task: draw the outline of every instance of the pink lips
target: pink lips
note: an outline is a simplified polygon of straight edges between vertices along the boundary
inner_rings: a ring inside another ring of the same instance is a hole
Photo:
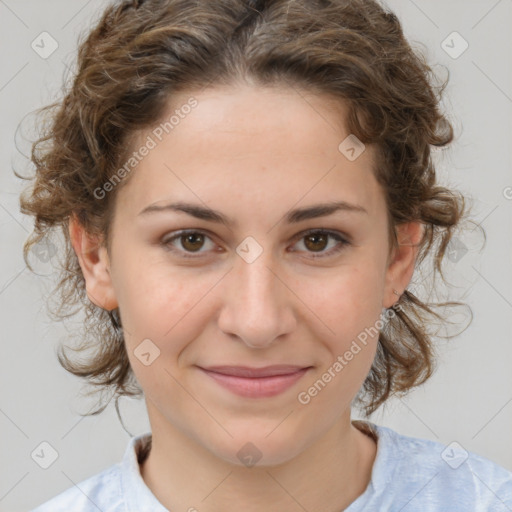
[[[280,394],[297,382],[310,368],[290,365],[275,365],[262,368],[255,368],[228,366],[215,366],[206,368],[198,367],[205,373],[212,378],[220,385],[234,393],[240,396],[256,398],[270,397]]]

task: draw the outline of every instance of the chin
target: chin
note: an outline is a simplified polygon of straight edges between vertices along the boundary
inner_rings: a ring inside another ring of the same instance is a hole
[[[306,439],[293,433],[281,425],[274,423],[271,428],[257,429],[250,425],[246,428],[228,429],[233,436],[223,435],[219,438],[206,441],[206,446],[216,457],[234,465],[242,467],[275,467],[286,463],[296,457],[310,444],[315,440],[311,439],[309,444]]]

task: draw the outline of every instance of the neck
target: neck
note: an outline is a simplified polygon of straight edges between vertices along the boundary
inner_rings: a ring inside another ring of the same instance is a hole
[[[376,454],[376,442],[351,424],[349,410],[348,417],[343,417],[325,435],[294,458],[282,464],[263,467],[258,466],[248,467],[232,464],[217,457],[167,422],[164,429],[152,427],[152,448],[147,458],[141,465],[141,476],[156,498],[169,510],[197,510],[201,512],[210,512],[243,510],[249,512],[265,510],[269,512],[297,509],[314,510],[320,512],[338,512],[349,506],[367,488]]]

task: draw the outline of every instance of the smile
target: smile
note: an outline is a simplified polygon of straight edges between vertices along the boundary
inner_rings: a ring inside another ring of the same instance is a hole
[[[275,396],[284,392],[296,383],[312,367],[282,366],[274,366],[263,368],[232,367],[224,366],[222,367],[198,368],[204,373],[221,386],[237,395],[250,398],[263,398]]]

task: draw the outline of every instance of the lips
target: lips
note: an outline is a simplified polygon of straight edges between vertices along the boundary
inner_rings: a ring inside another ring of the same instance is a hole
[[[206,368],[198,367],[202,372],[223,388],[236,395],[248,398],[262,398],[271,397],[282,393],[293,386],[312,367],[306,367],[294,365],[275,365],[259,368],[255,368],[239,366],[214,366]]]
[[[259,368],[255,368],[240,366],[215,366],[203,368],[205,370],[229,376],[251,378],[259,378],[293,374],[308,367],[292,365],[275,365]]]

